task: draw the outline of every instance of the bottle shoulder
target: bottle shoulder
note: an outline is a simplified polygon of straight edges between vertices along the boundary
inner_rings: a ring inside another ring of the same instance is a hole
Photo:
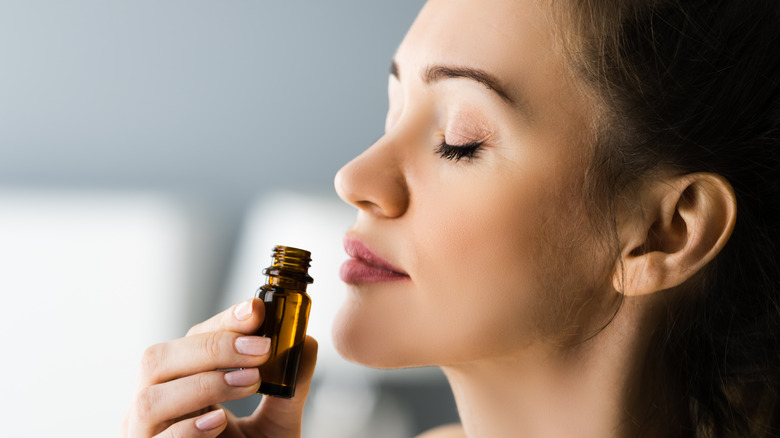
[[[296,288],[292,287],[286,287],[266,284],[257,289],[256,296],[259,298],[263,298],[264,296],[273,295],[277,296],[286,295],[292,296],[294,295],[299,296],[303,299],[310,300],[309,296],[305,289]]]

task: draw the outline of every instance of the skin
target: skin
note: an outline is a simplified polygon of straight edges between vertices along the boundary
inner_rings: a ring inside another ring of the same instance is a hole
[[[317,344],[311,336],[306,339],[294,399],[265,397],[253,414],[244,418],[237,418],[217,404],[255,394],[262,380],[256,367],[268,360],[268,343],[266,338],[251,336],[261,325],[265,314],[262,300],[256,298],[238,304],[191,329],[186,337],[156,345],[147,349],[142,360],[138,391],[122,425],[123,437],[220,437],[234,438],[265,437],[300,437],[302,412],[308,394],[316,360]],[[235,373],[216,370],[246,368]]]
[[[373,367],[440,366],[451,383],[462,423],[426,432],[425,438],[469,437],[584,438],[684,436],[677,427],[686,408],[683,394],[675,392],[651,350],[652,333],[685,284],[725,246],[735,223],[736,201],[728,182],[716,175],[659,173],[641,183],[635,203],[615,213],[617,246],[613,253],[592,231],[582,194],[599,114],[594,96],[574,77],[556,37],[568,29],[538,0],[429,0],[398,50],[389,84],[390,103],[385,135],[336,175],[336,189],[341,197],[358,208],[358,218],[347,235],[405,275],[392,275],[393,281],[352,281],[334,328],[335,345],[345,358]],[[268,359],[263,339],[251,336],[265,318],[262,302],[250,299],[193,328],[186,337],[150,347],[144,356],[138,393],[123,427],[125,437],[212,437],[300,437],[302,412],[315,364],[316,341],[307,338],[295,399],[267,398],[250,417],[237,419],[216,404],[255,393],[262,377],[252,370]],[[474,155],[455,159],[463,149],[441,148],[443,141],[453,146],[480,143]],[[240,375],[217,370],[247,367]]]
[[[399,73],[390,77],[387,131],[384,137],[337,173],[336,188],[342,199],[359,207],[358,219],[349,233],[411,277],[409,281],[349,286],[350,294],[336,322],[335,339],[343,356],[371,366],[386,367],[438,365],[523,351],[544,341],[569,342],[594,328],[586,325],[572,333],[562,333],[562,327],[573,327],[577,311],[592,300],[596,279],[592,263],[586,266],[576,260],[589,249],[586,218],[579,191],[589,153],[586,142],[592,121],[588,119],[588,102],[566,76],[563,60],[551,53],[552,35],[541,12],[532,2],[431,1],[426,5],[394,57]],[[443,78],[426,81],[421,78],[430,66],[464,67],[484,70],[499,79],[511,103],[481,83],[467,78]],[[442,140],[452,145],[484,140],[485,144],[473,159],[447,160],[435,152]],[[607,266],[597,266],[596,273],[604,273]]]
[[[607,266],[576,261],[595,252],[593,242],[588,242],[588,222],[577,186],[582,182],[590,150],[585,140],[590,129],[588,102],[567,76],[564,59],[551,51],[553,34],[536,3],[527,1],[432,1],[427,4],[394,57],[400,73],[389,80],[390,105],[386,135],[337,174],[336,187],[342,198],[360,208],[357,221],[349,233],[410,275],[409,281],[349,286],[350,294],[339,318],[335,336],[342,355],[373,366],[439,365],[525,352],[544,343],[566,344],[589,333],[602,318],[578,317],[575,313],[593,299]],[[484,69],[499,80],[511,103],[481,83],[468,78],[449,78],[427,83],[420,77],[432,64]],[[473,159],[446,160],[435,152],[442,139],[453,145],[485,140],[485,145]],[[377,351],[370,344],[383,345]]]
[[[432,431],[429,436],[617,437],[669,436],[664,421],[644,422],[655,414],[652,405],[677,407],[672,396],[645,386],[661,372],[645,366],[652,331],[643,328],[657,325],[669,294],[660,295],[660,283],[620,296],[617,262],[592,234],[581,191],[592,150],[590,146],[598,119],[595,102],[572,74],[554,36],[566,26],[555,22],[546,6],[534,0],[432,0],[427,3],[397,51],[389,84],[389,106],[385,136],[338,172],[335,184],[341,198],[359,208],[357,220],[348,233],[409,277],[401,281],[350,283],[347,298],[334,325],[334,339],[339,352],[350,360],[373,367],[441,366],[451,383],[463,426]],[[626,241],[637,243],[624,254],[632,256],[631,273],[656,279],[639,250],[653,223],[636,222],[636,218],[650,218],[639,208],[622,219]],[[473,159],[449,160],[436,152],[442,141],[456,145],[485,142]],[[673,238],[685,241],[688,229],[670,227]],[[669,186],[661,183],[663,196],[649,197],[648,203],[662,202]],[[462,74],[468,69],[480,70],[480,75]],[[495,79],[486,86],[485,76]]]

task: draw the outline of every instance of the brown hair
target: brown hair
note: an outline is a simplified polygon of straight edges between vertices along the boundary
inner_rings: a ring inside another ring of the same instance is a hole
[[[670,310],[656,337],[660,366],[671,371],[669,385],[682,390],[689,408],[680,423],[686,435],[711,438],[780,436],[778,393],[780,389],[780,82],[780,1],[772,0],[571,0],[565,2],[566,20],[575,26],[576,41],[567,41],[576,74],[598,95],[604,115],[586,189],[597,223],[614,216],[617,199],[630,199],[624,191],[660,169],[683,173],[705,171],[723,175],[734,188],[738,203],[737,224],[729,243]]]

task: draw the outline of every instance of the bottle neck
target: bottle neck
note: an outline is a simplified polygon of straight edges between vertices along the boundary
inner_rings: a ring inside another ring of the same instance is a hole
[[[294,289],[302,291],[306,290],[307,285],[312,283],[313,279],[308,274],[270,267],[262,271],[267,277],[266,284],[270,286],[281,287],[287,289]]]
[[[308,275],[308,269],[310,265],[311,257],[310,252],[296,248],[279,245],[274,248],[272,255],[273,259],[273,265],[267,268],[263,272],[267,277],[267,285],[298,290],[305,291],[307,285],[313,283],[312,277]]]

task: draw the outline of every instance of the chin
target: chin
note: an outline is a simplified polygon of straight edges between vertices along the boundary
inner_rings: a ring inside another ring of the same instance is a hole
[[[348,361],[369,367],[381,369],[406,368],[422,365],[415,359],[419,359],[419,354],[413,350],[414,344],[398,331],[394,325],[385,323],[370,316],[365,311],[361,312],[358,304],[348,301],[342,305],[335,319],[331,333],[334,346],[339,354]]]
[[[372,328],[361,322],[359,317],[355,317],[354,311],[350,311],[349,304],[345,303],[339,311],[333,325],[331,334],[335,348],[340,355],[347,360],[358,364],[375,368],[392,368],[382,353],[387,350],[381,347],[382,342],[374,336]],[[386,330],[390,330],[389,326]]]

